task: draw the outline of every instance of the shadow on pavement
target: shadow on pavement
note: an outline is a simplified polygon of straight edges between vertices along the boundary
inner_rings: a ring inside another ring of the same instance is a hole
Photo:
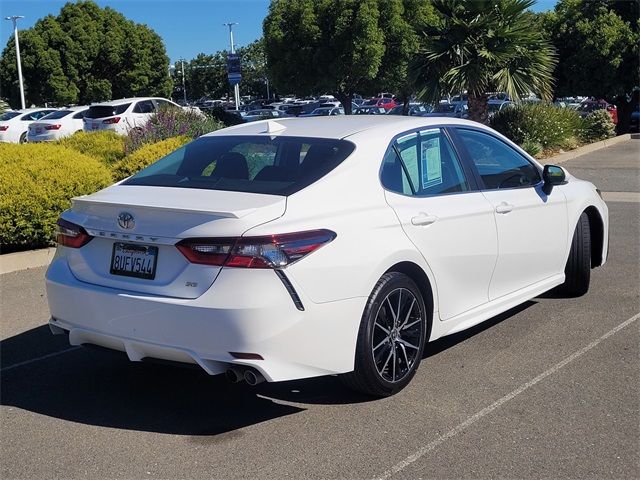
[[[222,375],[211,377],[199,370],[147,363],[132,363],[121,353],[79,348],[14,368],[9,366],[70,348],[65,338],[51,335],[47,326],[41,326],[0,342],[3,370],[0,380],[0,404],[78,423],[124,429],[197,436],[241,435],[240,428],[304,411],[304,407],[290,404],[350,404],[376,400],[345,388],[336,376],[269,384],[265,383],[253,388],[245,384],[229,384]],[[435,355],[517,314],[536,302],[528,302],[476,327],[431,343],[425,358]]]

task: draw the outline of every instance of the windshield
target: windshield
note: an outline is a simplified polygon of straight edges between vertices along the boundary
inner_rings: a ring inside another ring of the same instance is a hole
[[[120,114],[124,113],[131,104],[128,103],[115,106],[109,105],[101,105],[91,106],[88,110],[85,116],[87,118],[92,118],[90,119],[109,117]]]
[[[21,112],[11,111],[9,112],[5,112],[4,114],[0,115],[0,121],[4,121],[9,120],[21,114],[19,113]]]
[[[59,119],[64,117],[72,113],[74,113],[70,110],[60,110],[48,114],[42,117],[40,120],[48,120]]]
[[[129,178],[121,185],[137,185],[207,189],[279,195],[290,195],[313,183],[331,171],[351,154],[355,147],[351,142],[343,140],[296,137],[240,136],[200,137]]]

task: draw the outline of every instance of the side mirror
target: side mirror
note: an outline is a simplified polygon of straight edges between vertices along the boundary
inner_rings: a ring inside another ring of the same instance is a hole
[[[565,172],[561,167],[553,165],[545,165],[543,172],[543,178],[544,184],[542,189],[545,194],[549,195],[555,185],[562,185],[565,181]]]

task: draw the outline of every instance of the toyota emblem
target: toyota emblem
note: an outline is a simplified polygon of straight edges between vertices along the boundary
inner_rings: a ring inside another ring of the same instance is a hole
[[[122,212],[118,215],[117,222],[118,220],[118,225],[123,229],[133,229],[135,225],[135,221],[133,215],[127,212]]]

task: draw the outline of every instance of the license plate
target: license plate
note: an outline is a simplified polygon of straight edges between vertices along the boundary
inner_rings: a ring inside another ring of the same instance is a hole
[[[151,246],[116,242],[113,246],[110,273],[115,275],[119,275],[147,279],[154,279],[157,261],[158,251],[158,246]]]

